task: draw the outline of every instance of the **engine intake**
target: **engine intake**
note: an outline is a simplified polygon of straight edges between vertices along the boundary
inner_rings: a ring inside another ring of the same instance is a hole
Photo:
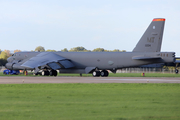
[[[9,69],[12,70],[13,68],[13,64],[15,63],[6,63],[5,67],[7,68],[5,69]]]
[[[10,63],[8,63],[5,65],[6,69],[15,70],[24,70],[24,66],[23,68],[20,64]]]

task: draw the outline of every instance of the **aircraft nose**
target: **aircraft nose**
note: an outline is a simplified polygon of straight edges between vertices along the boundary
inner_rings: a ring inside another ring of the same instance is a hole
[[[12,59],[12,57],[8,57],[10,58],[7,58],[7,60],[9,63]]]

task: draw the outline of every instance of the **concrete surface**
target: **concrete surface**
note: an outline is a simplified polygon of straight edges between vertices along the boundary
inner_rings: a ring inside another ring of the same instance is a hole
[[[10,77],[0,77],[0,84],[20,84],[37,83],[180,83],[180,78],[176,78],[166,77],[163,78],[159,77],[19,77],[14,76]]]

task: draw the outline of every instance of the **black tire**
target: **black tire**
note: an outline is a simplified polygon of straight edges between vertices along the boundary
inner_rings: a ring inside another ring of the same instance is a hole
[[[105,70],[102,70],[101,73],[101,77],[105,77]]]
[[[109,72],[105,70],[105,77],[108,77],[109,73]]]
[[[50,74],[50,72],[48,71],[42,71],[42,75],[45,76],[49,76]]]
[[[48,76],[50,75],[50,72],[49,71],[45,71],[45,75]]]
[[[101,77],[107,77],[109,75],[108,71],[104,70],[102,70],[101,73]]]
[[[178,74],[179,70],[177,69],[175,69],[175,73]]]
[[[50,72],[50,76],[57,76],[57,71],[55,70],[51,70]]]
[[[50,76],[53,76],[54,74],[54,70],[51,70],[50,72]]]
[[[54,76],[57,76],[57,72],[58,71],[54,70]]]
[[[92,73],[93,77],[99,77],[101,74],[101,72],[99,71],[95,71]]]

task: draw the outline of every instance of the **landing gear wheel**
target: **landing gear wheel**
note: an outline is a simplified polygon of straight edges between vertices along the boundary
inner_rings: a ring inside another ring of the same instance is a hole
[[[50,72],[50,76],[57,76],[57,71],[55,70],[51,70]]]
[[[101,73],[101,77],[107,77],[109,75],[108,71],[104,70],[102,70]]]
[[[50,76],[53,76],[54,72],[54,70],[51,70],[50,72]]]
[[[179,70],[177,69],[175,69],[175,73],[178,74]]]
[[[42,75],[45,76],[49,76],[50,74],[50,72],[48,71],[42,71]]]
[[[45,71],[42,71],[41,75],[42,73],[42,76],[45,76]]]
[[[48,71],[47,70],[45,74],[47,75],[45,76],[48,76],[50,75],[50,72]]]
[[[58,71],[54,70],[54,76],[57,76],[57,72]]]
[[[99,71],[95,71],[92,73],[93,77],[99,77],[101,74],[101,72]]]

